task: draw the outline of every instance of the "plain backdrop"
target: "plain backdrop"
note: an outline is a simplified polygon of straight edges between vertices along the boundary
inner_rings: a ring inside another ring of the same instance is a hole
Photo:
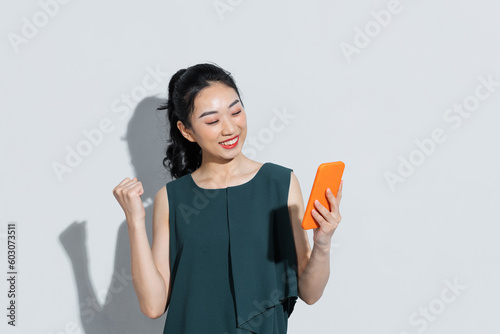
[[[270,161],[293,169],[299,179],[306,202],[319,163],[342,160],[345,164],[342,221],[332,240],[330,280],[320,301],[310,306],[299,300],[289,320],[289,333],[387,334],[446,333],[498,333],[500,259],[498,247],[499,160],[500,89],[499,2],[490,0],[466,1],[249,1],[235,0],[179,1],[79,1],[33,0],[1,4],[0,74],[1,216],[0,237],[2,333],[162,333],[165,316],[152,320],[140,313],[130,277],[130,251],[125,217],[111,190],[126,177],[137,177],[144,183],[148,233],[150,238],[153,195],[171,179],[162,164],[168,127],[163,113],[154,110],[165,99],[169,78],[179,69],[202,62],[215,62],[232,73],[241,91],[248,118],[248,136],[244,148],[250,158],[260,162]],[[7,223],[17,223],[17,247],[16,328],[7,325]]]

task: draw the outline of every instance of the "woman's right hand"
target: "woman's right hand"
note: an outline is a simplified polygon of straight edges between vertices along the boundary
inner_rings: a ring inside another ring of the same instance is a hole
[[[142,201],[140,197],[144,192],[143,188],[142,183],[135,178],[131,179],[127,177],[117,185],[113,190],[113,194],[119,203],[123,210],[126,216],[127,222],[132,221],[139,221],[145,219],[145,210]]]

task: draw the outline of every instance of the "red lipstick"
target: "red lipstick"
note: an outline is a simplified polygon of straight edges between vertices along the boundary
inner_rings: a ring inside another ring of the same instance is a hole
[[[239,136],[240,135],[236,136],[230,139],[223,141],[225,142],[230,141],[236,138],[236,142],[230,145],[224,145],[221,143],[218,144],[222,146],[222,147],[226,149],[230,149],[236,147],[239,142]]]

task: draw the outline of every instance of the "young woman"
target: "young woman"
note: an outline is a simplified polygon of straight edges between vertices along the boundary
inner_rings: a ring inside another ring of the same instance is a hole
[[[153,240],[151,249],[148,242],[145,225],[145,211],[140,197],[143,193],[141,182],[135,178],[126,178],[112,190],[126,216],[131,246],[131,267],[134,287],[143,313],[151,318],[158,318],[168,310],[163,333],[184,334],[212,333],[217,334],[242,333],[281,334],[287,331],[288,319],[298,297],[311,306],[321,297],[329,277],[331,238],[341,219],[339,208],[342,192],[342,184],[336,196],[328,190],[326,195],[330,202],[331,212],[317,201],[313,214],[320,227],[314,230],[312,251],[305,231],[300,227],[305,210],[299,182],[292,169],[269,162],[263,164],[247,158],[241,151],[247,134],[246,113],[234,80],[228,72],[213,64],[199,64],[178,71],[170,80],[168,101],[160,109],[167,109],[170,126],[170,140],[164,163],[174,179],[160,189],[155,196],[153,214]]]

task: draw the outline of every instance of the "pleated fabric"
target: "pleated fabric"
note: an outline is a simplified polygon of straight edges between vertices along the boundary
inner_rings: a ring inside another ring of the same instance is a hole
[[[166,184],[169,202],[170,242],[170,263],[172,286],[171,297],[164,328],[164,334],[198,334],[203,333],[226,334],[283,334],[287,332],[288,319],[297,300],[298,284],[296,250],[287,206],[291,169],[266,161],[252,179],[241,185],[215,189],[205,189],[197,186],[190,173]]]

